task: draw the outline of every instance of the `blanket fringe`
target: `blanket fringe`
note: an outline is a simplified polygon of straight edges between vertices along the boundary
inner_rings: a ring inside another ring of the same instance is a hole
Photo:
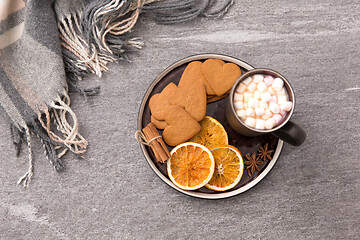
[[[33,163],[33,158],[32,151],[30,131],[28,127],[26,126],[25,130],[27,143],[28,148],[29,168],[27,172],[18,180],[17,184],[19,184],[23,183],[23,187],[26,188],[28,187],[31,181],[31,179],[33,175],[34,166]]]
[[[103,1],[93,1],[80,11],[74,12],[67,16],[63,16],[58,19],[58,25],[66,71],[73,84],[78,80],[82,79],[86,73],[93,73],[100,77],[104,71],[108,71],[107,64],[122,59],[129,60],[126,56],[127,52],[135,51],[142,48],[144,44],[141,38],[130,38],[128,34],[137,22],[141,11],[154,13],[155,17],[155,21],[161,24],[171,24],[183,22],[191,20],[197,17],[220,17],[227,12],[234,2],[234,0],[227,0],[219,9],[211,11],[212,7],[217,0],[134,0],[130,1],[120,0],[107,0]]]
[[[72,13],[72,14],[59,20],[58,25],[66,71],[71,79],[81,80],[86,73],[90,72],[95,74],[100,77],[104,71],[108,71],[107,64],[122,59],[126,59],[124,53],[142,48],[144,44],[140,38],[127,38],[120,37],[131,30],[137,21],[140,13],[140,7],[144,5],[144,0],[136,0],[136,6],[132,5],[130,1],[109,0],[104,2],[94,2],[81,11]],[[136,10],[131,12],[132,8]]]
[[[43,128],[47,133],[51,140],[66,147],[57,155],[60,159],[66,152],[68,148],[71,151],[76,154],[81,154],[85,152],[88,142],[79,134],[78,129],[78,122],[77,118],[75,114],[70,107],[70,98],[66,93],[61,100],[59,97],[56,102],[55,102],[50,105],[53,118],[58,131],[60,131],[63,135],[62,137],[52,131],[50,126],[51,122],[50,111],[45,111],[42,115],[41,112],[38,116],[38,120]],[[67,118],[67,114],[71,116],[73,123],[71,126]],[[45,122],[43,119],[43,115],[45,115]]]
[[[24,140],[27,143],[29,155],[29,170],[18,180],[18,184],[22,183],[25,188],[29,186],[33,173],[34,168],[31,141],[31,133],[35,134],[41,141],[44,149],[45,155],[56,171],[64,170],[64,165],[61,159],[69,150],[78,155],[85,153],[88,143],[82,135],[78,131],[79,126],[77,118],[70,106],[70,98],[65,92],[62,97],[58,97],[56,101],[50,104],[50,108],[42,113],[39,113],[38,118],[25,126],[23,130],[16,129],[12,127],[11,130],[11,134],[18,153],[20,150],[20,146],[23,141],[23,134],[27,136]],[[52,126],[56,126],[57,134],[52,130]]]

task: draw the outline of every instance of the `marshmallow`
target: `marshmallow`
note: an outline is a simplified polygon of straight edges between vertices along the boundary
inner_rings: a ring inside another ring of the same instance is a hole
[[[272,83],[272,88],[277,91],[280,91],[284,84],[283,80],[280,78],[275,78],[273,84]]]
[[[254,117],[255,116],[255,112],[254,112],[253,108],[246,108],[245,113],[246,111],[246,116],[250,117]]]
[[[272,76],[268,75],[266,77],[265,75],[264,81],[265,83],[268,87],[272,85],[274,80],[274,78]]]
[[[272,120],[273,118],[277,125],[280,121],[281,121],[283,117],[279,114],[274,114],[272,118]]]
[[[280,111],[280,115],[284,117],[286,115],[287,111],[283,110]],[[281,105],[280,108],[281,109]]]
[[[235,103],[234,101],[234,106],[236,110],[243,109],[244,106],[242,105],[244,105],[242,101],[236,101]]]
[[[271,99],[268,101],[271,102],[277,103],[277,96],[276,95],[272,95]]]
[[[277,98],[278,105],[279,104],[281,104],[288,101],[288,97],[285,95],[279,95]]]
[[[260,93],[264,93],[267,89],[267,87],[265,83],[263,82],[261,82],[257,84],[257,88]]]
[[[269,119],[265,121],[265,125],[266,129],[272,129],[275,125],[276,123],[274,119],[273,118],[269,118]]]
[[[252,94],[248,92],[246,92],[243,94],[244,98],[244,102],[247,103],[250,99],[252,96]]]
[[[236,92],[239,93],[244,93],[246,89],[246,85],[242,83],[241,83],[237,89]]]
[[[262,108],[267,109],[268,107],[268,103],[261,101],[259,101],[259,107],[264,107]]]
[[[292,109],[292,105],[293,105],[291,101],[287,101],[283,103],[280,105],[281,110],[288,111],[290,111]]]
[[[247,89],[251,92],[254,92],[257,86],[254,82],[251,82],[251,83],[247,85]]]
[[[253,81],[254,83],[258,83],[263,81],[264,77],[262,74],[255,74],[253,77]]]
[[[256,122],[255,118],[251,117],[249,117],[245,120],[245,124],[249,126],[254,128],[256,123]]]
[[[257,107],[259,108],[255,108],[255,112],[257,116],[261,116],[265,114],[265,109],[262,107]]]
[[[251,81],[252,83],[252,79],[253,80],[251,76],[249,77],[248,77],[244,80],[241,82],[246,85],[248,85]]]
[[[260,130],[265,129],[265,121],[261,119],[257,119],[256,122],[255,128],[258,129],[262,129]]]
[[[284,87],[282,87],[278,92],[277,90],[277,94],[280,95],[287,95],[287,93]]]
[[[271,95],[275,94],[275,90],[271,87],[268,87],[268,91]]]
[[[246,118],[246,115],[245,110],[241,109],[242,110],[238,110],[236,111],[237,115],[238,116],[243,120],[247,119]]]
[[[254,90],[253,97],[254,98],[258,100],[260,100],[261,97],[259,96],[261,96],[260,92],[256,90],[255,92]]]
[[[243,101],[243,95],[241,94],[235,93],[234,96],[234,101]]]
[[[266,108],[265,113],[262,117],[265,121],[266,120],[270,118],[272,118],[273,114],[268,108],[267,110]]]
[[[253,108],[254,108],[258,107],[259,101],[258,100],[254,98],[250,98],[248,102],[248,107]]]
[[[268,92],[264,92],[266,93],[261,94],[261,96],[260,96],[262,101],[266,102],[270,101],[271,97],[271,94]]]
[[[280,112],[280,108],[278,104],[274,102],[270,102],[269,106],[269,110],[274,113],[278,113]]]

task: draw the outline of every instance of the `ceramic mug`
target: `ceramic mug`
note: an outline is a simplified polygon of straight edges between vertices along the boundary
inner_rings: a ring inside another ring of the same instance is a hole
[[[272,70],[268,69],[254,69],[249,71],[243,75],[237,80],[233,86],[229,95],[228,102],[226,108],[226,117],[228,122],[233,129],[237,132],[243,135],[252,137],[268,133],[272,134],[284,141],[292,145],[297,146],[301,145],[306,139],[306,134],[301,127],[290,121],[290,119],[294,111],[295,105],[295,97],[294,92],[289,82],[280,74]],[[281,121],[281,122],[271,129],[264,129],[264,130],[253,128],[245,124],[238,116],[235,109],[234,104],[234,95],[239,84],[248,77],[256,74],[270,75],[276,78],[281,78],[284,82],[284,86],[288,94],[289,100],[293,104],[291,109]]]

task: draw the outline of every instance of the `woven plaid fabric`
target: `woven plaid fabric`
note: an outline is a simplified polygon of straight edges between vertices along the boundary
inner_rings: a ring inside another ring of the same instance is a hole
[[[96,93],[97,89],[84,90],[77,87],[76,83],[89,73],[93,73],[101,76],[102,72],[107,70],[107,63],[126,58],[126,53],[132,50],[141,48],[143,44],[140,38],[131,38],[128,33],[133,28],[139,17],[141,12],[150,12],[158,23],[165,24],[171,24],[190,20],[198,16],[213,17],[221,16],[233,4],[232,0],[228,1],[219,9],[211,12],[211,7],[216,0],[106,0],[102,1],[98,0],[1,0],[0,5],[0,110],[10,119],[13,141],[19,152],[22,141],[27,143],[29,156],[29,170],[18,181],[27,187],[33,174],[33,163],[31,147],[31,136],[37,136],[43,144],[46,155],[53,167],[58,171],[64,167],[61,158],[68,150],[76,154],[85,153],[88,142],[79,134],[79,123],[75,114],[70,107],[70,99],[68,95],[68,86],[70,85],[86,96]]]

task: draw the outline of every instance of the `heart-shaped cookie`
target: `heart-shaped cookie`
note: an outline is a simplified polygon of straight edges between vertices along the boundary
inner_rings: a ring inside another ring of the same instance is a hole
[[[206,79],[210,85],[216,93],[216,95],[220,96],[224,94],[231,89],[236,80],[240,77],[241,73],[240,67],[233,63],[227,63],[223,64],[219,61],[215,59],[207,59],[202,65],[202,71]]]
[[[176,96],[178,91],[178,87],[173,83],[169,83],[162,91],[161,93],[156,94],[151,97],[149,102],[149,106],[151,113],[155,119],[160,120],[165,120],[165,111],[166,107],[170,105],[175,104],[174,102],[177,98]]]
[[[166,143],[171,146],[175,146],[184,142],[188,140],[200,131],[201,127],[199,123],[186,111],[182,107],[175,105],[171,105],[166,108],[166,115],[165,120],[168,125],[163,132],[163,138]]]
[[[210,85],[203,74],[202,69],[202,65],[203,63],[199,61],[193,61],[188,64],[183,73],[179,82],[178,87],[183,87],[191,86],[194,82],[198,82],[205,85],[207,95],[213,95],[217,94],[215,92]]]

